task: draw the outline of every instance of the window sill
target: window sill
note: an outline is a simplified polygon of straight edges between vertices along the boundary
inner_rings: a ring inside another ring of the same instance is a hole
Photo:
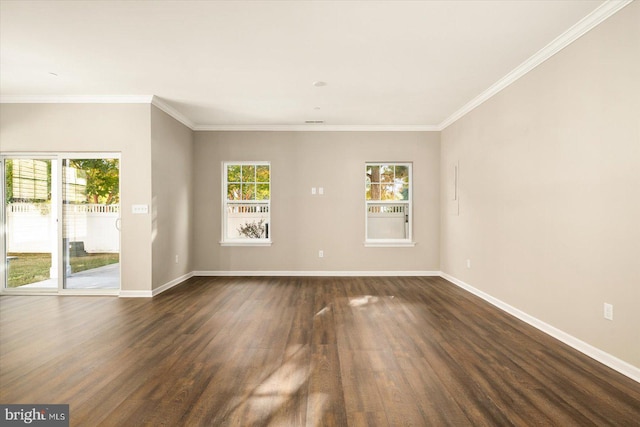
[[[269,241],[251,241],[253,242],[247,241],[221,241],[218,243],[222,246],[239,246],[237,247],[246,246],[271,246],[273,242]]]
[[[414,247],[416,244],[416,242],[410,241],[394,241],[392,240],[384,241],[365,241],[364,244],[365,247]]]

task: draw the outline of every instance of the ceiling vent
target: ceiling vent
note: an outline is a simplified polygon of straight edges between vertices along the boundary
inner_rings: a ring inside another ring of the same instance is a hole
[[[305,123],[308,124],[323,124],[324,122],[324,120],[305,120]]]

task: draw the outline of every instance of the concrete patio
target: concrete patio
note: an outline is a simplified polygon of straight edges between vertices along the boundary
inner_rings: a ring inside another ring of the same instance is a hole
[[[72,274],[66,278],[66,289],[119,289],[120,277],[120,272],[119,263],[115,263],[109,265],[88,270]],[[58,283],[57,279],[50,279],[42,281],[36,282],[18,287],[21,289],[30,288],[36,288],[40,289],[45,288],[49,289],[58,287]]]

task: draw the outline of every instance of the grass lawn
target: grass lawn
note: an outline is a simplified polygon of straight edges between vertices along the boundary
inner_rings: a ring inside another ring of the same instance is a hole
[[[51,255],[48,253],[9,253],[8,257],[17,257],[8,261],[8,287],[18,287],[27,284],[49,279],[49,272],[51,264]],[[71,257],[70,261],[72,272],[75,273],[111,264],[119,262],[119,254],[107,253],[99,253],[97,254],[92,254],[82,257]]]

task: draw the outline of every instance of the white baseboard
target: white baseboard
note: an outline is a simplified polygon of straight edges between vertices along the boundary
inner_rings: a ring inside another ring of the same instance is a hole
[[[120,290],[119,295],[119,297],[126,298],[150,298],[153,296],[152,291],[148,290]]]
[[[377,276],[404,276],[441,276],[441,271],[194,271],[192,275],[197,276],[245,277],[251,276],[254,277],[267,277],[278,276],[282,277],[311,276],[334,277]]]
[[[440,276],[463,289],[481,298],[500,309],[508,313],[577,350],[603,364],[640,383],[640,368],[636,367],[579,339],[536,318],[464,282],[443,272]]]
[[[121,290],[118,296],[125,298],[133,298],[137,297],[142,298],[150,298],[155,296],[177,285],[194,276],[194,272],[191,272],[170,281],[157,288],[150,291],[146,290]]]
[[[152,296],[155,296],[181,283],[185,281],[194,276],[194,272],[190,272],[171,281],[166,283],[163,285],[157,288],[152,290]]]

